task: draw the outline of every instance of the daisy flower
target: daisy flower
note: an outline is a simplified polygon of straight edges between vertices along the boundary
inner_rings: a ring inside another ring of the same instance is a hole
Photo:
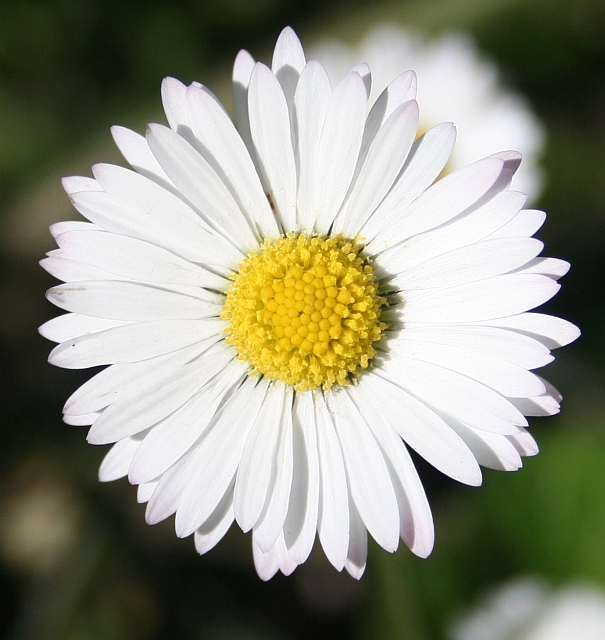
[[[277,40],[271,70],[242,50],[234,63],[236,126],[208,88],[167,78],[161,88],[169,127],[150,123],[145,137],[118,126],[112,130],[115,141],[133,170],[106,164],[93,166],[94,178],[70,177],[63,183],[75,207],[89,222],[62,222],[51,227],[59,248],[42,261],[44,268],[64,283],[49,290],[48,299],[67,313],[44,324],[40,333],[59,344],[49,356],[52,364],[70,369],[109,365],[77,390],[64,405],[66,423],[89,426],[88,442],[113,445],[99,469],[102,482],[127,476],[136,485],[150,524],[174,515],[177,536],[192,535],[201,554],[216,545],[235,520],[244,532],[252,531],[253,561],[261,578],[290,573],[309,556],[317,533],[329,562],[359,578],[365,569],[368,531],[385,550],[396,551],[400,538],[420,557],[431,553],[434,535],[428,502],[407,448],[411,447],[444,474],[469,485],[481,484],[480,464],[510,471],[521,466],[521,456],[537,453],[525,416],[557,413],[559,393],[530,371],[553,360],[549,350],[577,338],[578,330],[563,319],[526,312],[554,296],[569,265],[561,260],[538,257],[543,243],[531,237],[546,218],[542,212],[522,209],[526,197],[507,188],[521,157],[515,151],[495,154],[437,180],[452,153],[456,131],[451,123],[438,125],[416,140],[419,119],[414,72],[402,73],[390,83],[368,112],[369,66],[361,65],[332,87],[322,64],[307,61],[296,33],[287,27]]]
[[[447,169],[456,169],[503,149],[517,149],[523,152],[523,162],[514,180],[514,187],[536,200],[541,192],[543,177],[538,161],[545,139],[543,128],[523,97],[503,87],[497,65],[480,57],[471,38],[460,33],[445,35],[433,40],[425,40],[418,34],[394,26],[379,25],[372,29],[356,47],[350,48],[337,40],[320,42],[310,53],[322,62],[331,78],[340,78],[359,62],[366,62],[372,70],[372,87],[370,103],[376,99],[391,80],[404,70],[413,69],[420,79],[417,96],[421,111],[420,126],[424,131],[444,121],[454,121],[459,134],[458,142],[449,159]]]

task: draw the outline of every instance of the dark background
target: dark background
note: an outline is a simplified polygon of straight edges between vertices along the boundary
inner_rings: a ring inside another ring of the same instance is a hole
[[[5,638],[90,640],[376,638],[421,640],[444,638],[449,621],[497,583],[515,576],[540,576],[554,587],[581,580],[605,587],[605,447],[604,425],[605,299],[603,295],[605,231],[605,4],[600,0],[403,1],[384,3],[302,0],[144,0],[18,0],[0,7],[0,367],[0,634]],[[266,60],[282,26],[293,25],[306,45],[328,35],[354,41],[374,21],[392,21],[433,34],[452,29],[468,29],[484,55],[497,62],[508,85],[524,94],[547,130],[548,140],[542,162],[548,181],[538,206],[550,214],[538,237],[546,241],[548,255],[564,257],[573,263],[561,294],[546,310],[576,322],[584,331],[581,340],[563,352],[545,374],[566,396],[562,416],[531,421],[542,452],[515,475],[486,470],[482,489],[459,486],[418,461],[434,512],[437,532],[436,550],[428,560],[419,560],[403,547],[394,557],[371,545],[368,571],[360,583],[334,571],[319,551],[289,579],[279,575],[265,585],[254,574],[249,538],[234,529],[208,556],[198,557],[190,540],[176,540],[171,521],[149,528],[127,480],[99,485],[96,471],[106,449],[86,446],[84,430],[61,423],[61,404],[90,373],[55,369],[45,362],[51,345],[38,336],[36,327],[57,313],[42,295],[54,282],[36,264],[53,245],[47,225],[74,216],[58,182],[61,175],[88,174],[91,163],[122,160],[112,146],[108,126],[118,123],[142,131],[146,121],[162,119],[158,89],[164,75],[205,82],[229,103],[228,84],[232,60],[241,47]]]

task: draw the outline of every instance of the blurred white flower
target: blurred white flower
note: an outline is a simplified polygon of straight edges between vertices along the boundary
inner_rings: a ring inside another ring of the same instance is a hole
[[[528,195],[532,202],[540,196],[543,182],[543,173],[538,163],[545,139],[543,128],[523,97],[503,86],[498,69],[495,64],[480,56],[470,36],[459,33],[445,35],[433,40],[423,39],[419,34],[393,26],[375,26],[358,46],[350,47],[334,39],[321,42],[312,48],[309,57],[320,59],[332,79],[341,78],[354,66],[365,61],[372,71],[371,103],[392,79],[405,70],[413,69],[418,77],[418,102],[420,106],[420,128],[425,131],[442,122],[453,121],[458,131],[458,138],[448,163],[447,170],[453,170],[496,152],[507,149],[522,152],[523,161],[513,181],[514,188]]]
[[[603,640],[605,636],[605,592],[595,587],[583,584],[574,584],[556,591],[548,587],[543,581],[528,578],[516,580],[501,587],[486,598],[483,604],[453,624],[450,635],[451,640]]]
[[[308,62],[295,32],[286,28],[277,42],[271,69],[241,51],[233,69],[238,130],[216,98],[205,86],[165,79],[162,99],[170,127],[150,124],[146,137],[116,126],[113,138],[135,171],[107,164],[93,166],[94,178],[70,177],[63,182],[76,208],[91,222],[62,222],[51,228],[59,246],[41,264],[65,284],[49,289],[48,299],[69,312],[43,325],[42,334],[58,343],[49,361],[66,369],[111,365],[77,390],[64,406],[66,423],[91,426],[87,439],[94,444],[115,443],[99,470],[102,481],[128,476],[147,505],[147,522],[156,523],[175,513],[178,536],[193,535],[200,554],[216,545],[234,521],[252,534],[256,570],[266,580],[278,570],[289,574],[308,557],[317,533],[329,562],[359,578],[365,569],[368,531],[387,551],[395,551],[401,538],[420,557],[431,553],[434,526],[426,497],[406,446],[410,446],[442,472],[471,486],[481,484],[480,464],[505,470],[519,469],[522,457],[538,453],[525,416],[557,413],[559,393],[531,371],[552,361],[550,350],[576,339],[579,330],[564,320],[528,311],[552,298],[569,266],[562,260],[538,257],[544,244],[531,237],[546,219],[543,212],[522,209],[526,197],[507,188],[521,158],[513,151],[494,154],[435,181],[446,164],[456,136],[453,124],[438,125],[417,139],[418,115],[414,72],[399,74],[368,111],[368,66],[346,75],[333,89],[320,63]]]

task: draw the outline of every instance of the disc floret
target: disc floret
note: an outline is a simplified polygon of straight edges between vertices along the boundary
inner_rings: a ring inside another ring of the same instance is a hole
[[[374,355],[373,342],[379,339],[386,325],[380,322],[380,312],[385,300],[380,296],[372,267],[361,258],[362,244],[341,237],[325,238],[291,233],[273,242],[265,240],[261,249],[252,253],[241,263],[228,292],[221,317],[229,321],[226,341],[237,349],[240,359],[247,361],[255,374],[262,374],[294,386],[298,391],[320,387],[326,390],[337,384],[344,385],[368,365]]]

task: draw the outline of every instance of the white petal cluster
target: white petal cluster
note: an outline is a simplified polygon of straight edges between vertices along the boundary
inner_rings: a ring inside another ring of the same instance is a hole
[[[522,96],[504,87],[497,67],[491,62],[481,57],[470,37],[462,33],[451,33],[432,39],[425,39],[413,31],[390,25],[377,25],[353,48],[335,40],[327,40],[319,43],[310,51],[310,56],[321,60],[331,78],[339,78],[362,60],[372,69],[372,82],[371,103],[392,79],[404,70],[413,69],[419,77],[418,98],[421,109],[420,127],[425,130],[444,121],[454,121],[459,134],[457,143],[449,159],[448,168],[456,169],[502,149],[515,149],[523,152],[523,162],[514,180],[514,187],[527,194],[533,202],[539,197],[544,180],[538,161],[545,142],[544,129]]]
[[[556,414],[560,395],[531,371],[552,361],[550,350],[576,339],[579,331],[566,321],[528,311],[554,296],[569,265],[561,260],[538,257],[543,244],[531,237],[546,218],[540,211],[522,210],[526,197],[507,188],[521,157],[512,151],[493,155],[436,180],[449,159],[456,135],[452,123],[438,125],[416,140],[419,119],[414,72],[395,77],[368,110],[371,74],[366,64],[349,73],[333,88],[321,63],[307,62],[294,31],[285,29],[277,42],[271,70],[242,51],[235,61],[234,82],[237,127],[207,87],[166,79],[161,90],[169,127],[152,123],[144,137],[118,126],[113,129],[115,141],[133,170],[106,164],[93,166],[94,178],[68,177],[63,183],[76,209],[90,222],[59,223],[51,228],[59,248],[42,261],[43,267],[64,283],[49,290],[48,299],[68,313],[45,323],[40,333],[58,343],[49,361],[67,369],[109,365],[70,396],[63,410],[67,424],[89,425],[88,442],[113,445],[100,468],[101,481],[127,477],[139,487],[138,500],[147,503],[146,520],[153,524],[175,514],[177,536],[193,535],[200,554],[214,547],[235,520],[244,531],[252,531],[254,559],[260,578],[269,579],[278,569],[288,575],[309,556],[317,533],[329,562],[359,578],[365,569],[368,531],[385,550],[395,551],[401,538],[419,556],[429,555],[433,545],[433,522],[425,494],[407,449],[411,447],[443,473],[472,486],[482,482],[479,464],[508,471],[521,467],[521,457],[538,452],[524,416]],[[376,346],[377,356],[355,385],[299,392],[280,381],[254,375],[224,338],[227,324],[220,316],[231,276],[249,253],[289,232],[362,238],[388,305],[381,318],[389,326]]]

